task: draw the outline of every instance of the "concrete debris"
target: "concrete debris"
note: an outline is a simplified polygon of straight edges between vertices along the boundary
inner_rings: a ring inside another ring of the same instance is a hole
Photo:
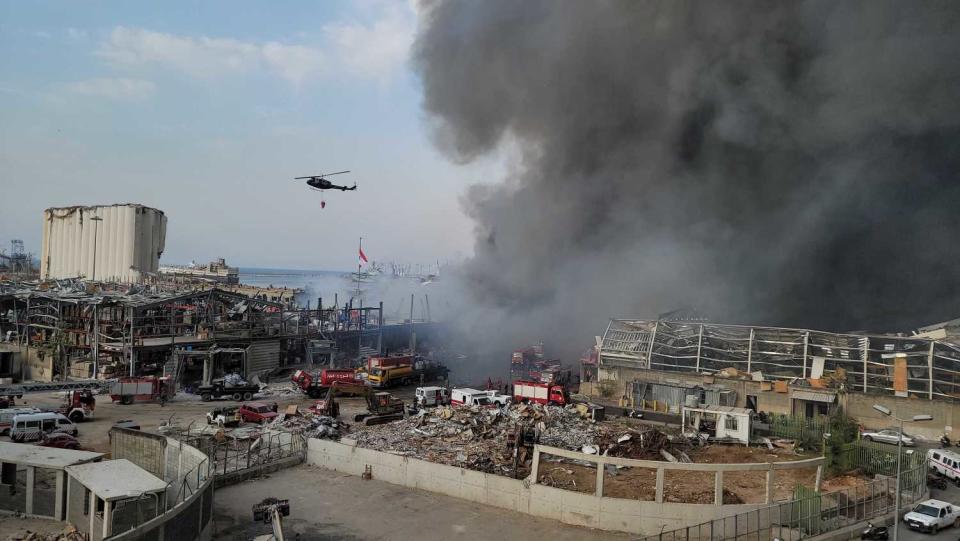
[[[64,531],[57,533],[49,534],[27,531],[21,535],[14,535],[7,538],[10,541],[84,541],[85,536],[79,532],[72,526],[68,526]]]
[[[673,445],[666,434],[649,427],[638,427],[617,421],[599,423],[584,417],[576,407],[545,406],[534,404],[515,404],[504,408],[444,407],[420,410],[417,415],[390,424],[358,428],[350,435],[358,446],[489,473],[512,475],[529,471],[532,455],[522,454],[522,460],[517,460],[509,443],[519,427],[535,430],[542,445],[597,455],[660,460],[659,449]]]
[[[312,414],[308,411],[301,411],[296,415],[281,415],[277,417],[267,426],[271,429],[294,433],[302,433],[309,438],[314,438],[339,440],[342,435],[349,433],[350,429],[347,423],[328,416]]]
[[[224,386],[228,387],[245,386],[250,384],[238,373],[232,373],[226,374],[223,377]]]

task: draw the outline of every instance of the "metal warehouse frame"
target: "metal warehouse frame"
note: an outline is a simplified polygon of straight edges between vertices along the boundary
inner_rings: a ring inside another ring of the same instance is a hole
[[[615,319],[610,321],[604,333],[599,354],[600,366],[652,369],[666,371],[713,373],[731,367],[743,372],[762,372],[764,379],[811,378],[815,358],[823,358],[825,377],[837,377],[842,371],[848,391],[894,394],[894,367],[896,358],[906,358],[908,393],[931,400],[938,398],[960,399],[960,346],[948,342],[926,338],[857,334],[840,334],[814,330],[665,321]]]

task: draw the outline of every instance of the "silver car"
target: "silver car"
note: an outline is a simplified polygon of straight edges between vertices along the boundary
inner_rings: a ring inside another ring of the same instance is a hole
[[[897,444],[900,433],[898,429],[885,429],[880,431],[868,432],[862,432],[861,438],[867,441],[885,443],[896,445]],[[911,447],[915,445],[914,439],[909,434],[903,433],[902,436],[902,445],[905,446]]]

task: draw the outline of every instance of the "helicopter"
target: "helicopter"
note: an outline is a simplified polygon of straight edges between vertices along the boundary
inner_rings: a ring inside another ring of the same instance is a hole
[[[342,171],[338,172],[317,175],[315,176],[295,177],[295,180],[307,179],[307,185],[313,189],[321,191],[331,189],[345,191],[349,191],[356,190],[357,186],[355,182],[353,186],[348,187],[334,184],[325,178],[326,177],[351,172],[349,171]]]

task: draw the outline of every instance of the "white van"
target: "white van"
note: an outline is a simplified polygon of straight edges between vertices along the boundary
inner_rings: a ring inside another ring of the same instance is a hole
[[[11,428],[14,416],[21,414],[41,413],[42,410],[35,408],[28,408],[22,407],[20,408],[14,408],[0,409],[0,435],[8,433],[10,428]]]
[[[950,479],[959,484],[960,484],[960,454],[952,451],[940,449],[932,449],[927,451],[927,456],[929,468]]]
[[[42,438],[44,434],[52,432],[63,432],[75,436],[79,433],[76,425],[65,416],[59,413],[34,413],[15,415],[10,430],[10,438],[17,442],[37,440]]]

